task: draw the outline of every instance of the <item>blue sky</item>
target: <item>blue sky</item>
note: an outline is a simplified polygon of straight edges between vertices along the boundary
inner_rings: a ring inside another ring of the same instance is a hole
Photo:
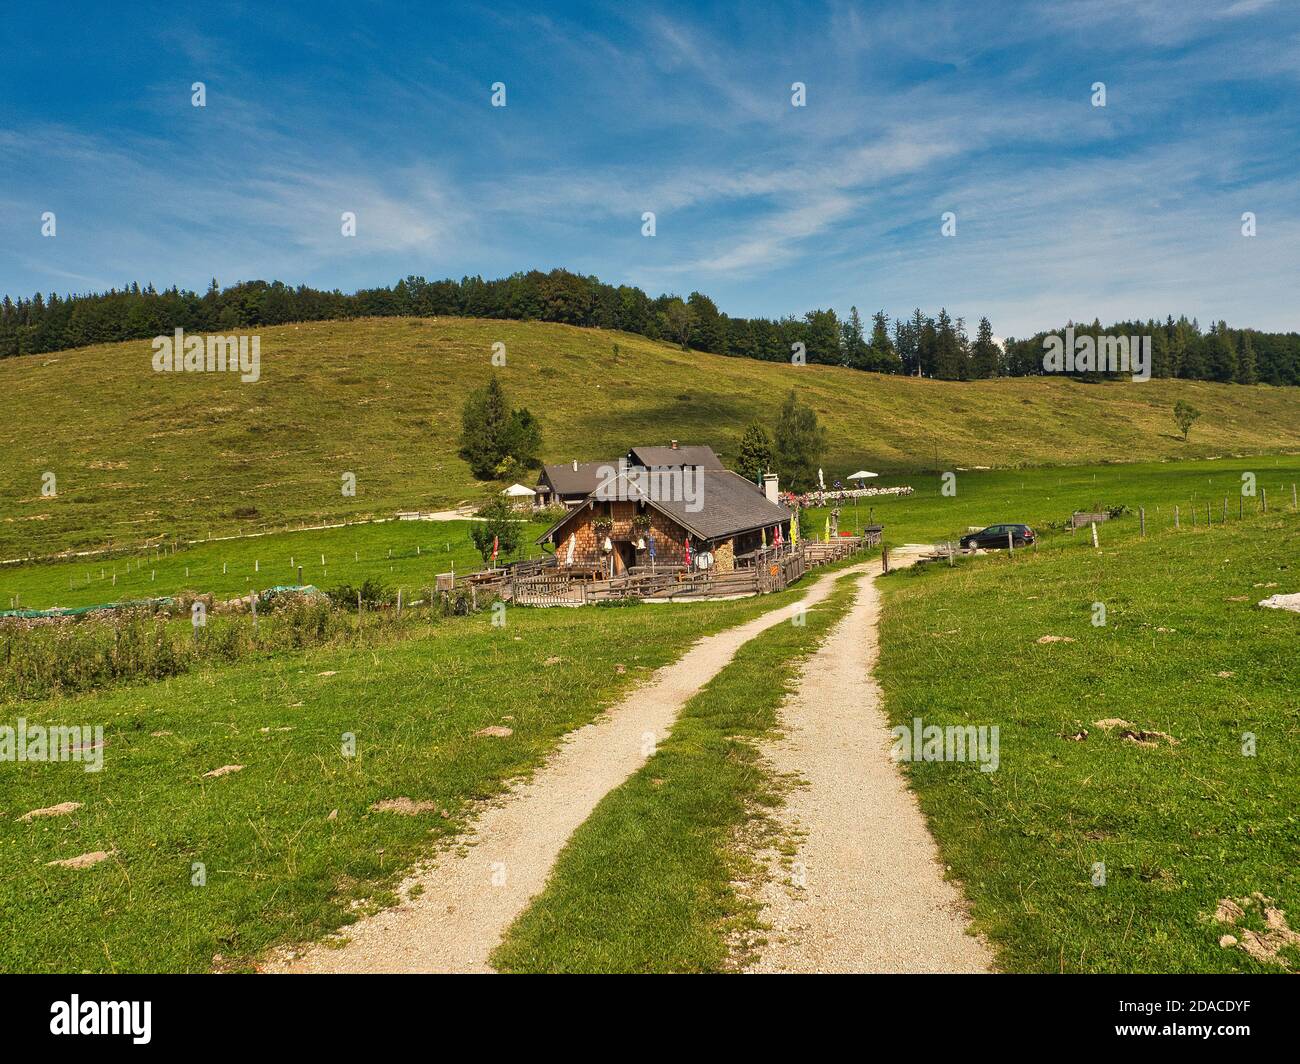
[[[1300,329],[1300,6],[1290,0],[1067,0],[1063,2],[668,5],[138,4],[108,16],[99,6],[32,1],[6,14],[0,82],[0,293],[97,290],[133,280],[189,287],[263,277],[348,291],[414,273],[435,277],[561,266],[651,291],[706,292],[729,314],[779,316],[823,306],[905,314],[915,305],[973,319],[987,313],[998,335],[1022,335],[1063,322],[1176,313],[1271,329]],[[340,236],[341,212],[357,212],[357,237]],[[42,211],[56,212],[57,237],[40,236]],[[491,83],[506,83],[507,107],[490,106]],[[957,236],[940,236],[942,212],[957,214]],[[1257,214],[1258,236],[1241,236],[1242,212]],[[191,107],[192,82],[206,83],[207,107]],[[656,212],[657,235],[641,236],[641,212]],[[790,106],[794,81],[807,84],[807,107]],[[1106,83],[1107,107],[1091,106],[1095,81]]]

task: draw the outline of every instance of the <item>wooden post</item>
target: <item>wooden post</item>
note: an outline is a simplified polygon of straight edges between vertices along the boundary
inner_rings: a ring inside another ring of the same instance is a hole
[[[251,601],[252,617],[254,632],[256,632],[258,628],[257,599],[256,593],[254,593]]]
[[[1174,519],[1175,529],[1180,529],[1180,516],[1179,507],[1175,504],[1174,511]]]
[[[1007,535],[1008,541],[1008,546],[1009,558],[1014,556],[1013,531],[1008,531]]]
[[[1091,532],[1092,544],[1095,549],[1099,547],[1097,527],[1096,522],[1091,522]]]
[[[1224,496],[1223,505],[1222,523],[1226,524],[1228,519],[1228,498]]]
[[[402,607],[402,590],[400,587],[398,590],[396,604],[396,616],[400,619]]]
[[[1261,512],[1268,513],[1267,494],[1266,488],[1261,487],[1260,491],[1261,495]]]
[[[358,614],[360,618],[362,610],[362,596],[360,591],[358,590],[357,594],[357,598]]]
[[[882,546],[882,574],[888,574],[889,570],[889,550],[887,546]]]
[[[1244,496],[1239,496],[1239,520],[1244,518]]]
[[[948,559],[950,567],[955,567],[955,551],[953,545],[950,540],[947,544]]]
[[[1140,507],[1139,511],[1140,521],[1140,535],[1143,539],[1145,536],[1145,511],[1144,507]]]
[[[1293,509],[1297,509],[1297,487],[1295,482],[1293,482],[1292,491]]]
[[[303,578],[302,567],[297,567],[298,581],[298,586],[303,586]]]

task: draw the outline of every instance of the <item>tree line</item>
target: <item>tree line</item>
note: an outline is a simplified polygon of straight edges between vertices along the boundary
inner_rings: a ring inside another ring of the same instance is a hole
[[[855,306],[843,320],[830,309],[777,319],[728,317],[704,294],[650,296],[635,286],[603,284],[596,278],[558,269],[545,273],[535,270],[495,280],[472,277],[431,281],[412,275],[389,287],[363,289],[351,294],[258,280],[221,288],[215,279],[204,293],[136,285],[101,293],[4,298],[0,305],[0,358],[152,337],[182,328],[188,331],[236,330],[295,322],[393,316],[452,316],[542,321],[626,331],[694,350],[767,361],[839,365],[861,370],[956,380],[1043,375],[1043,334],[997,343],[988,317],[979,318],[972,335],[964,320],[941,309],[936,317],[916,309],[910,317],[893,320],[879,310],[866,322]],[[1204,332],[1197,321],[1170,317],[1160,321],[1075,324],[1076,335],[1151,335],[1153,376],[1245,383],[1300,384],[1300,334],[1229,328],[1222,320]]]

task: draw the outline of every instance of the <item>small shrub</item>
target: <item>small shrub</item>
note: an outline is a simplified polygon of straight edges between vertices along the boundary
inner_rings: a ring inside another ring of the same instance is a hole
[[[368,578],[359,588],[349,584],[340,585],[325,592],[330,603],[337,608],[357,610],[359,601],[363,609],[378,609],[392,605],[395,601],[395,594],[378,580]]]

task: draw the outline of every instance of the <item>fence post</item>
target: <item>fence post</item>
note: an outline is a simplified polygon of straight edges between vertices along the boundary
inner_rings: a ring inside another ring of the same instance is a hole
[[[1145,511],[1144,507],[1139,507],[1140,525],[1140,535],[1143,539],[1145,536]]]
[[[1261,487],[1260,491],[1261,493],[1261,513],[1268,513],[1267,494],[1266,488]]]
[[[1244,518],[1244,496],[1239,496],[1239,520]]]
[[[887,546],[882,546],[882,574],[888,574],[889,570],[889,550]]]
[[[1099,547],[1098,538],[1097,526],[1095,522],[1091,522],[1091,532],[1092,544],[1094,549]]]
[[[1013,532],[1008,531],[1007,535],[1008,541],[1008,547],[1009,557],[1013,557],[1014,555]],[[1094,537],[1095,535],[1095,525],[1094,527]]]
[[[400,619],[402,607],[402,590],[400,587],[397,592],[396,609],[396,616]]]
[[[1174,521],[1175,529],[1180,529],[1180,517],[1179,506],[1175,504],[1174,511]]]

